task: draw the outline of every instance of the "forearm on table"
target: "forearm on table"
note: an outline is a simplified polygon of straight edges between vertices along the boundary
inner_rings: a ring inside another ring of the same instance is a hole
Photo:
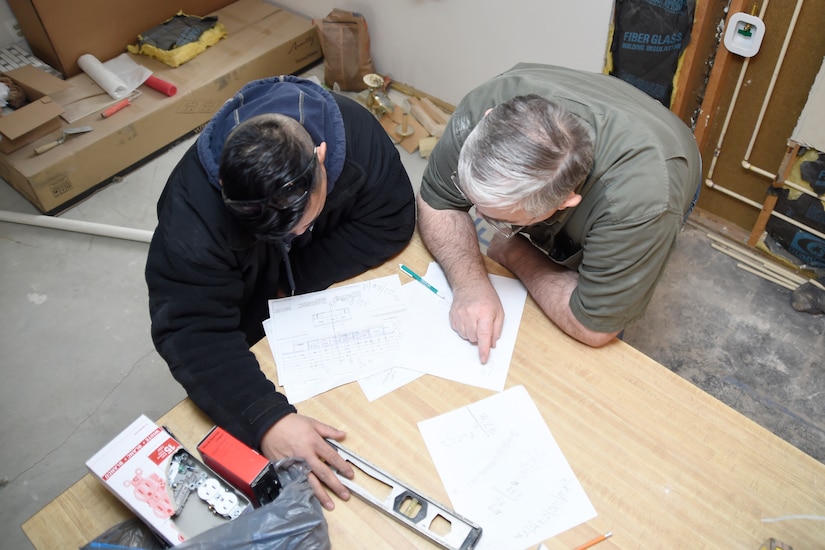
[[[152,335],[157,351],[166,362],[174,379],[180,384],[194,403],[215,422],[252,447],[256,447],[265,430],[288,412],[295,411],[282,394],[278,394],[274,385],[264,374],[255,355],[250,351],[245,334],[236,328],[240,315],[231,308],[222,306],[216,292],[211,294],[212,300],[198,300],[183,287],[172,299],[161,303],[153,302]]]
[[[579,277],[577,273],[554,263],[525,240],[519,237],[520,241],[514,241],[506,254],[497,259],[524,284],[530,294],[548,318],[568,335],[592,347],[600,347],[613,340],[617,333],[605,333],[594,331],[584,326],[575,316],[570,307],[570,298],[578,285]]]
[[[180,363],[170,365],[172,375],[184,388],[192,401],[217,424],[221,426],[253,448],[257,447],[263,434],[276,422],[295,409],[264,375],[253,355],[240,352],[234,357],[211,349],[210,355],[185,359]]]
[[[419,198],[418,203],[418,228],[424,244],[440,265],[454,290],[462,286],[489,282],[487,271],[479,246],[474,222],[466,212],[459,210],[436,210]]]

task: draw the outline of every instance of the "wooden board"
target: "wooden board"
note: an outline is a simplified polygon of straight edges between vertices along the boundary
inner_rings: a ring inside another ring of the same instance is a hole
[[[420,140],[430,135],[428,131],[413,117],[408,115],[407,120],[408,124],[414,129],[414,133],[406,137],[399,136],[395,129],[403,123],[403,110],[400,106],[396,105],[393,114],[386,114],[381,117],[380,122],[382,126],[394,142],[399,144],[409,153],[413,153],[418,149]]]
[[[445,129],[445,123],[438,122],[430,113],[429,108],[422,103],[422,100],[412,97],[408,100],[411,106],[410,112],[415,119],[432,135],[436,137],[440,137]]]

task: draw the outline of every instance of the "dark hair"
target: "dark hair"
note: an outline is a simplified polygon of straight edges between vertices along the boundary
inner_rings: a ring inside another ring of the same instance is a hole
[[[462,147],[458,164],[458,175],[463,191],[472,202],[484,206],[510,207],[515,205],[536,216],[558,207],[588,176],[593,164],[593,142],[585,122],[559,105],[535,94],[515,97],[497,106],[479,122]]]
[[[237,126],[228,136],[221,155],[219,173],[224,197],[233,201],[262,201],[260,211],[253,215],[241,215],[230,206],[229,210],[259,239],[267,241],[282,241],[303,215],[311,193],[317,187],[319,166],[315,166],[312,182],[307,194],[285,209],[274,208],[264,200],[274,196],[303,172],[313,159],[313,143],[305,129],[295,119],[279,114],[266,114],[250,118]]]

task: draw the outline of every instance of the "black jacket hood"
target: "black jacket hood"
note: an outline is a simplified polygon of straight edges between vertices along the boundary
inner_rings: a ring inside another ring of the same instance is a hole
[[[247,84],[233,97],[227,101],[205,127],[197,142],[198,155],[212,185],[220,189],[218,172],[221,153],[226,139],[231,131],[241,122],[258,115],[268,113],[279,113],[295,119],[307,130],[316,146],[323,142],[327,142],[327,152],[324,164],[327,173],[329,194],[342,171],[346,154],[345,132],[342,117],[336,101],[328,91],[313,81],[288,75],[253,81]]]

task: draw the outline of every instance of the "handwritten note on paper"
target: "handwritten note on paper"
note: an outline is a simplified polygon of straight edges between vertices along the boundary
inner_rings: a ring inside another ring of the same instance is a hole
[[[392,367],[400,347],[402,317],[407,307],[401,296],[399,276],[393,275],[298,296],[269,301],[270,318],[265,325],[268,340],[276,363],[279,383],[285,386],[333,377],[340,379],[344,375],[350,381],[373,374],[378,370]]]
[[[418,283],[412,282],[403,285],[402,290],[407,303],[409,321],[402,338],[402,349],[399,358],[401,366],[462,383],[500,392],[504,387],[513,352],[527,294],[525,286],[515,279],[490,274],[490,279],[500,298],[505,311],[505,317],[502,333],[486,364],[480,364],[477,346],[463,339],[451,328],[449,320],[449,300],[443,300]],[[427,281],[451,298],[452,294],[444,274],[439,265],[433,261],[425,274]]]
[[[419,427],[455,511],[478,524],[484,529],[478,550],[528,548],[575,526],[596,517],[596,512],[529,395],[523,386],[517,386],[457,410],[419,423]]]

